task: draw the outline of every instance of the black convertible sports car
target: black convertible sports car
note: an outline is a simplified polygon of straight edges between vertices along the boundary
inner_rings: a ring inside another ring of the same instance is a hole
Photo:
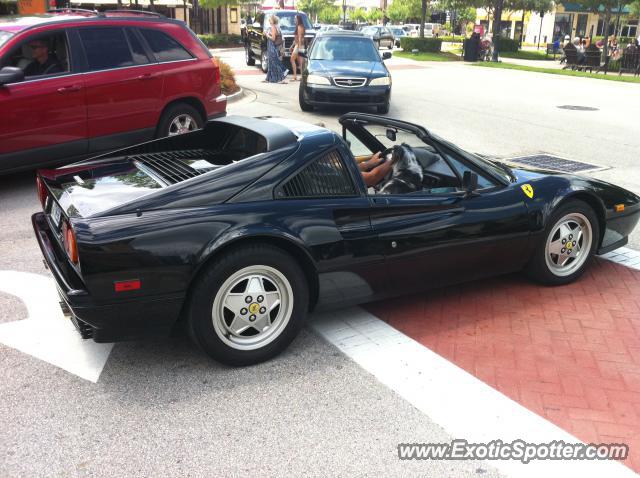
[[[566,284],[581,275],[590,256],[623,246],[640,216],[640,197],[628,191],[595,179],[512,167],[475,156],[413,124],[374,115],[350,113],[341,117],[343,136],[320,127],[285,119],[228,117],[209,122],[203,130],[154,141],[58,169],[38,171],[37,188],[44,210],[32,217],[37,240],[58,285],[62,306],[84,337],[100,342],[137,338],[149,334],[168,334],[176,323],[186,322],[193,340],[215,359],[231,364],[252,364],[273,357],[292,341],[310,311],[365,302],[428,288],[524,269],[532,277],[546,284]],[[424,171],[423,189],[405,195],[381,195],[365,186],[358,163],[398,143],[411,145]]]

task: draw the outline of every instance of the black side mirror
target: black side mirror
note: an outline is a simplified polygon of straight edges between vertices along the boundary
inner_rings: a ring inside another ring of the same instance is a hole
[[[24,80],[24,72],[20,68],[8,66],[0,69],[0,85],[3,85],[13,83],[20,82]]]
[[[390,52],[384,52],[383,55],[383,60],[390,59],[392,57],[392,53]]]
[[[472,195],[476,189],[477,191],[478,185],[478,177],[476,173],[469,171],[465,171],[463,175],[463,187],[467,194],[468,195]]]
[[[388,128],[390,129],[386,129],[386,137],[391,141],[395,142],[396,140],[396,131],[392,129]]]

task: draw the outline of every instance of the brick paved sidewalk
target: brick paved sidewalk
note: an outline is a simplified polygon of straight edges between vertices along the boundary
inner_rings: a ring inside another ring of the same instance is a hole
[[[600,259],[595,259],[583,277],[574,284],[561,287],[544,287],[529,282],[519,274],[451,287],[425,294],[375,303],[367,307],[370,312],[511,398],[586,442],[621,442],[629,444],[631,457],[625,463],[636,471],[640,471],[640,271]]]

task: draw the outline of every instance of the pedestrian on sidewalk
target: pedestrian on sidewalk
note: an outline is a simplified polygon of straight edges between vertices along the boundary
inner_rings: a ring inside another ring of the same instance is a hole
[[[269,19],[270,27],[267,33],[268,44],[267,47],[267,74],[265,80],[262,82],[281,83],[281,84],[286,83],[285,78],[286,77],[285,70],[282,64],[282,54],[283,40],[281,31],[278,25],[278,17],[275,15],[271,15]]]
[[[303,65],[303,59],[300,55],[300,51],[305,49],[305,37],[306,31],[300,14],[295,14],[295,29],[294,40],[291,49],[291,62],[293,77],[293,81],[297,81],[297,65],[300,69],[300,73],[302,73]]]

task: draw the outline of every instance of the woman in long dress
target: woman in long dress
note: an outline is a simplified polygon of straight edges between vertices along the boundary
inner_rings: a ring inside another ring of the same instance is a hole
[[[280,49],[279,47],[283,42],[281,30],[278,26],[278,16],[272,15],[269,20],[271,26],[267,34],[268,41],[267,50],[267,74],[264,82],[281,83],[286,83],[285,78],[285,71],[280,58]]]

